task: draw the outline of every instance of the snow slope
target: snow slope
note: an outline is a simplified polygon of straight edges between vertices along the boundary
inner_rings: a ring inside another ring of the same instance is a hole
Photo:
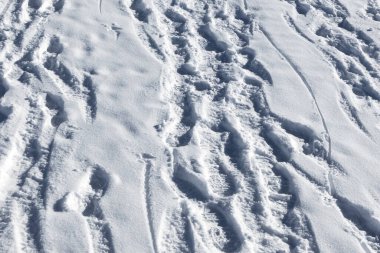
[[[380,2],[376,0],[189,0],[2,0],[0,8],[0,252],[329,252],[380,252],[380,61]]]

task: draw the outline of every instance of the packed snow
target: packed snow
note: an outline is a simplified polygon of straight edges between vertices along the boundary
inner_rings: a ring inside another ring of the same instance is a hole
[[[151,252],[155,253],[204,252],[324,252],[380,253],[380,0],[0,0],[0,252]]]

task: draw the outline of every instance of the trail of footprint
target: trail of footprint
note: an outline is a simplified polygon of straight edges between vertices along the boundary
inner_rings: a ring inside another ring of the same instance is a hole
[[[173,180],[179,191],[185,195],[185,199],[189,199],[203,203],[208,203],[210,199],[209,195],[205,189],[204,184],[195,176],[189,176],[189,173],[182,172],[186,170],[177,164],[174,167]],[[228,222],[226,222],[228,215],[226,215],[218,209],[215,209],[211,214],[213,222],[214,232],[211,232],[212,236],[211,239],[219,250],[233,251],[242,245],[237,246],[231,241],[234,241],[235,230],[230,227]],[[223,53],[227,49],[223,47],[224,43],[215,42],[215,35],[212,33],[211,28],[203,27],[204,29],[199,30],[209,43],[208,47],[211,51],[215,51],[218,53]],[[183,113],[180,118],[183,125],[192,127],[195,123],[191,119],[195,119],[194,118],[191,108],[194,106],[189,106],[184,102],[182,107]],[[172,10],[165,12],[166,16],[176,25],[174,30],[181,34],[183,30],[181,27],[184,22],[184,18],[176,13]],[[194,73],[185,69],[182,64],[179,69],[178,73],[184,76],[188,76],[192,77]],[[180,39],[176,39],[173,44],[179,48],[183,48],[186,43],[186,39],[183,39],[184,43]],[[191,136],[191,129],[181,137],[186,137],[186,142],[182,141],[180,142],[185,146],[189,143]],[[232,155],[233,147],[229,150]],[[229,57],[225,58],[220,58],[223,60]],[[220,45],[218,47],[214,45]],[[224,78],[223,80],[228,80]]]
[[[12,236],[14,232],[11,226],[9,225],[11,224],[12,210],[11,211],[12,202],[10,198],[7,198],[4,202],[4,203],[0,210],[0,241],[3,243],[0,243],[0,251],[6,252],[8,250],[12,247],[10,238],[12,238]]]
[[[54,0],[53,7],[54,7],[54,11],[60,13],[61,13],[63,9],[65,4],[65,0]]]
[[[40,99],[34,98],[30,98],[30,111],[25,131],[22,135],[24,139],[25,149],[19,161],[19,167],[16,175],[18,176],[17,190],[11,192],[7,199],[8,204],[12,214],[9,218],[9,224],[3,224],[14,231],[16,237],[20,239],[19,245],[26,250],[44,251],[41,236],[42,231],[41,224],[44,211],[44,206],[46,201],[47,175],[49,172],[50,160],[54,139],[55,131],[50,131],[53,125],[42,128],[44,119],[40,115],[42,106],[37,103]],[[41,146],[40,138],[47,140],[52,140],[48,148]]]
[[[140,21],[146,23],[148,22],[148,19],[151,14],[152,10],[148,8],[147,5],[144,0],[133,0],[132,4],[130,7],[134,12],[135,13],[135,17]]]
[[[77,90],[79,85],[79,81],[77,77],[73,75],[71,71],[62,63],[54,56],[48,56],[45,61],[44,66],[47,70],[53,71],[62,81],[62,82],[75,91],[76,90]]]
[[[190,199],[201,203],[202,206],[207,209],[207,213],[203,217],[204,220],[210,223],[211,228],[208,232],[211,239],[215,246],[226,252],[236,252],[242,245],[241,237],[237,233],[232,222],[232,216],[227,215],[228,211],[224,211],[224,207],[214,204],[208,192],[204,182],[199,179],[198,176],[178,164],[177,163],[173,175],[173,181],[179,190],[181,192],[185,195],[185,199]],[[187,220],[182,222],[188,222]]]
[[[6,122],[6,121],[9,117],[13,110],[12,111],[12,107],[8,107],[2,106],[0,104],[0,124]]]
[[[0,15],[0,21],[2,22],[4,18],[5,15],[8,11],[11,6],[11,4],[15,1],[11,0],[8,0],[6,4],[5,4],[3,9]]]
[[[193,133],[193,129],[197,121],[197,117],[192,99],[190,94],[188,92],[183,99],[182,109],[182,113],[180,122],[187,130],[181,135],[177,137],[177,147],[185,146],[188,145],[192,138]]]
[[[16,65],[25,72],[30,74],[40,81],[41,81],[41,75],[37,66],[32,62],[33,58],[33,51],[30,51],[21,58],[20,60],[16,61]],[[23,82],[22,78],[18,79]],[[27,83],[26,81],[25,83]]]
[[[7,243],[12,241],[16,244],[21,243],[17,247],[24,247],[21,251],[40,252],[44,251],[41,237],[42,229],[40,225],[44,212],[45,195],[43,190],[47,188],[46,172],[49,168],[49,162],[52,150],[53,144],[48,144],[50,140],[54,140],[54,125],[44,124],[45,119],[49,117],[49,112],[43,104],[43,94],[33,91],[30,96],[25,97],[26,123],[24,127],[15,134],[19,140],[17,151],[17,162],[11,166],[13,175],[17,178],[17,185],[9,192],[1,212],[1,225],[0,232],[1,242],[0,251],[8,252]],[[50,12],[41,12],[42,1],[36,0],[28,1],[9,1],[6,10],[12,6],[11,12],[8,12],[6,17],[13,27],[5,27],[8,22],[1,23],[1,28],[7,30],[8,39],[15,38],[15,47],[10,40],[6,48],[10,56],[4,59],[1,72],[13,77],[21,70],[34,76],[36,81],[41,81],[37,67],[32,62],[34,48],[38,47],[43,33],[41,26],[44,20],[49,16]],[[0,81],[0,98],[10,89],[3,77]],[[9,115],[11,108],[0,106],[0,114]],[[44,144],[41,148],[40,138],[44,139],[48,148]],[[30,15],[24,19],[20,19],[20,15]],[[25,91],[29,92],[31,88],[26,86]],[[15,236],[19,241],[14,241]],[[20,11],[22,7],[26,9]],[[27,23],[22,23],[28,19]],[[14,62],[14,58],[19,60]]]
[[[329,47],[328,51],[333,48],[333,52],[326,52],[326,46],[321,44],[316,40],[312,41],[299,29],[292,18],[286,17],[287,23],[302,36],[311,42],[325,54],[327,54],[327,59],[331,57],[333,62],[339,61],[336,58],[347,58],[351,61],[356,62],[364,68],[365,75],[369,75],[371,78],[378,79],[378,66],[376,66],[378,61],[379,49],[373,42],[373,39],[363,31],[354,26],[356,25],[351,23],[347,20],[348,13],[344,6],[335,2],[330,3],[332,7],[320,8],[324,5],[313,1],[309,4],[296,1],[296,6],[301,5],[309,11],[313,9],[316,12],[323,13],[324,17],[326,20],[321,26],[320,22],[316,25],[318,29],[316,29],[315,34],[324,39]],[[375,87],[367,77],[361,77],[365,80],[358,82],[352,77],[344,79],[350,83],[355,82],[355,86],[360,87],[364,86],[364,89],[369,90],[369,94],[376,94],[374,87]],[[338,67],[337,72],[340,73],[345,72],[343,64],[332,64]],[[346,56],[337,54],[341,52]],[[379,99],[379,95],[377,91],[377,99]],[[353,73],[353,75],[357,75],[359,73]],[[337,15],[341,18],[336,19]],[[331,24],[336,24],[336,26],[332,26]],[[358,67],[349,67],[353,69]],[[343,70],[339,68],[343,66]],[[359,74],[363,76],[363,73]],[[343,76],[348,77],[348,75]]]
[[[0,79],[0,100],[3,96],[4,98],[4,96],[9,89],[9,86],[6,80],[2,77]]]
[[[314,101],[321,119],[322,120],[323,126],[327,136],[328,146],[328,155],[327,157],[329,163],[331,159],[332,146],[332,142],[330,134],[327,125],[326,121],[321,110],[319,106],[319,104],[309,83],[303,74],[300,72],[291,59],[280,50],[273,41],[268,33],[262,28],[261,30],[272,46],[278,51],[280,55],[284,57],[293,69],[301,79],[305,85],[310,94]]]
[[[227,119],[223,119],[219,125],[213,130],[224,134],[222,141],[224,145],[223,150],[224,153],[229,159],[236,167],[239,171],[243,173],[247,171],[247,166],[246,159],[245,155],[247,150],[247,147],[242,137],[239,133],[230,123]]]
[[[356,109],[348,100],[342,92],[341,95],[341,104],[345,112],[348,116],[351,121],[363,132],[367,135],[370,136],[369,132],[363,124],[359,117],[358,113]]]
[[[235,228],[231,217],[227,215],[224,211],[226,208],[216,204],[210,203],[207,207],[205,215],[206,220],[210,222],[209,234],[213,241],[215,246],[219,249],[224,252],[236,252],[240,250],[242,245],[242,240]]]
[[[329,58],[332,66],[333,66],[340,77],[346,84],[350,85],[353,93],[358,97],[365,97],[370,98],[378,102],[380,101],[380,94],[373,82],[371,78],[364,72],[367,70],[362,71],[360,66],[354,61],[356,60],[349,59],[344,62],[338,59],[333,53],[326,50],[321,49]]]
[[[173,56],[175,63],[170,63],[170,69],[178,70],[175,82],[181,84],[176,87],[170,102],[179,108],[173,116],[178,120],[178,126],[171,134],[180,136],[178,150],[185,150],[189,144],[197,145],[191,141],[195,135],[199,139],[207,139],[193,127],[199,122],[194,107],[186,101],[186,94],[190,97],[197,92],[205,96],[212,109],[206,108],[215,123],[223,120],[223,113],[216,113],[211,109],[220,110],[238,111],[236,115],[240,113],[231,100],[231,91],[227,84],[237,85],[229,70],[235,68],[240,68],[234,58],[239,53],[229,49],[229,42],[218,39],[217,32],[218,28],[235,30],[236,27],[231,28],[226,18],[222,24],[213,21],[214,10],[218,19],[223,20],[223,13],[216,11],[220,7],[202,1],[190,11],[185,4],[173,2],[170,8],[166,9],[161,4],[157,3],[159,13],[153,13],[165,26],[164,31],[169,31],[172,44],[165,46],[165,51],[174,52]],[[208,210],[212,230],[207,232],[205,237],[220,251],[238,251],[243,247],[244,241],[239,233],[239,225],[228,208],[213,202],[208,189],[211,181],[218,181],[211,178],[204,179],[202,175],[193,174],[185,171],[192,169],[183,168],[175,161],[172,177],[174,189],[178,190],[181,201],[188,203],[194,203]],[[248,148],[244,144],[242,133],[227,126],[220,127],[212,134],[217,135],[224,135],[224,154],[238,168],[237,173],[250,176],[241,180],[240,185],[249,185],[254,188],[256,183],[254,176],[250,171],[257,168],[252,168],[244,153],[248,153]],[[257,88],[261,90],[262,83],[272,83],[270,74],[261,63],[256,63],[254,52],[245,49],[240,52],[245,54],[249,61],[245,64],[247,69],[254,73],[258,80],[263,80]],[[243,11],[236,10],[235,16],[240,20],[235,22],[242,30],[241,34],[229,33],[230,38],[237,38],[238,45],[245,45],[247,38],[243,36],[250,29],[251,17]],[[269,116],[270,110],[264,105],[265,97],[261,91],[260,99],[252,98],[256,104],[256,108],[262,117]],[[186,65],[192,57],[190,51],[196,51],[197,61],[207,60],[207,70],[200,67],[193,68],[192,64]],[[281,210],[282,215],[287,212],[286,206],[287,196],[278,195],[278,200],[273,201]],[[175,243],[178,247],[186,248],[191,251],[191,246],[182,239]],[[190,232],[193,239],[198,235],[203,236],[205,235],[196,228]],[[250,211],[247,215],[260,219],[260,212]],[[197,31],[203,35],[203,37],[189,35],[188,30]],[[237,193],[242,199],[254,197],[244,192]],[[264,230],[259,221],[253,221],[249,226],[257,226]],[[175,238],[183,236],[185,228],[176,235],[171,235]],[[140,17],[140,21],[148,24],[150,18]],[[207,217],[199,217],[199,223],[206,222]],[[190,21],[197,18],[197,23],[204,25],[200,27]],[[226,197],[226,201],[232,200],[227,193],[219,198]],[[195,91],[188,88],[188,84],[195,84]],[[208,101],[208,97],[216,96],[216,99]],[[209,164],[205,161],[207,165],[204,169],[209,172]],[[229,67],[225,69],[220,67],[222,63]],[[249,202],[248,209],[253,208],[253,204]],[[208,146],[202,150],[214,150]],[[186,223],[184,219],[179,219],[181,224]],[[190,219],[189,213],[183,213],[186,217]],[[193,47],[192,44],[199,44],[199,48]],[[209,128],[211,123],[207,122],[205,127]],[[284,232],[283,238],[287,236],[289,232]],[[223,171],[218,172],[223,177]]]
[[[168,215],[163,226],[161,228],[161,239],[159,247],[159,252],[175,253],[179,252],[190,253],[194,253],[195,251],[194,233],[192,225],[188,216],[187,210],[185,206],[183,206],[176,210],[171,214]]]
[[[83,83],[83,86],[87,89],[86,93],[87,97],[87,102],[88,110],[90,111],[90,115],[93,121],[94,120],[96,119],[97,111],[97,98],[95,89],[93,81],[91,77],[87,75],[85,75]]]
[[[90,246],[94,248],[95,252],[115,252],[113,243],[111,230],[102,210],[100,204],[101,199],[106,193],[111,179],[105,169],[95,164],[90,170],[87,175],[89,178],[87,189],[80,189],[80,192],[68,192],[62,199],[58,200],[54,206],[54,210],[59,212],[68,211],[76,211],[82,214],[86,220],[90,229],[91,236],[93,245]]]
[[[80,78],[73,74],[71,70],[62,63],[59,59],[59,55],[63,52],[64,48],[63,44],[60,41],[59,37],[55,36],[50,38],[49,44],[46,51],[47,52],[43,66],[46,70],[51,71],[57,76],[59,80],[69,88],[68,92],[73,92],[73,95],[80,97],[80,101],[86,109],[87,115],[92,122],[94,122],[96,118],[97,112],[97,101],[96,88],[92,76],[93,72],[89,73],[84,72],[83,76],[83,80],[84,81],[80,82]],[[54,81],[52,82],[57,82],[58,80]],[[50,77],[47,75],[48,79]]]
[[[47,49],[47,53],[48,53],[45,59],[43,66],[48,70],[52,71],[55,75],[59,77],[60,80],[74,91],[78,91],[79,87],[79,79],[73,74],[72,73],[69,68],[64,65],[59,59],[59,55],[63,52],[63,46],[60,41],[58,37],[54,36],[50,39],[49,45]]]
[[[380,8],[378,2],[377,2],[374,0],[369,0],[367,10],[366,10],[368,15],[371,16],[374,21],[380,21]]]
[[[247,62],[243,67],[259,77],[263,80],[267,82],[271,85],[273,85],[273,81],[271,76],[268,70],[258,61],[255,58],[256,53],[251,49],[247,47],[246,47],[240,50],[241,54],[246,56],[248,57],[248,61]]]
[[[273,117],[274,121],[280,122],[285,131],[291,134],[294,134],[300,138],[304,139],[306,143],[313,142],[315,138],[312,130],[295,123],[289,122],[272,115],[265,97],[262,86],[259,81],[246,78],[246,85],[251,86],[250,95],[254,110],[260,115],[259,134],[265,143],[273,149],[273,156],[276,156],[275,161],[258,151],[255,152],[260,174],[254,175],[254,181],[251,185],[258,191],[254,199],[246,203],[252,206],[252,211],[257,217],[268,216],[268,211],[270,214],[268,220],[271,220],[271,224],[263,224],[263,229],[265,230],[272,226],[271,232],[268,231],[270,236],[276,231],[277,236],[293,250],[308,248],[313,251],[316,247],[314,235],[310,231],[309,227],[306,220],[295,204],[295,198],[290,190],[289,181],[276,166],[277,162],[283,160],[289,163],[289,158],[285,149],[285,155],[283,149],[286,145],[285,143],[283,147],[277,147],[266,137],[268,129],[265,129],[265,123],[268,119]],[[308,151],[319,156],[318,151],[313,148]],[[273,223],[274,220],[279,223]]]
[[[28,5],[29,7],[35,9],[33,10],[37,10],[41,7],[42,3],[42,0],[29,0],[28,3]]]
[[[55,127],[60,127],[58,126],[67,120],[67,114],[64,109],[64,102],[62,98],[60,96],[49,93],[47,93],[46,96],[46,106],[51,110],[55,110],[56,112],[56,114],[52,117],[51,122],[51,124]]]
[[[178,164],[175,165],[174,171],[172,180],[180,191],[188,198],[191,199],[198,201],[205,202],[210,199],[210,197],[207,191],[207,189],[205,189],[204,182],[202,182],[196,174],[192,173],[188,170],[182,166]]]
[[[90,227],[93,238],[94,247],[96,251],[103,252],[115,252],[112,237],[111,230],[109,226],[108,222],[105,221],[105,218],[99,202],[106,192],[108,188],[109,180],[109,176],[103,168],[96,166],[90,178],[90,185],[93,195],[89,197],[88,201],[85,208],[81,214],[86,217]]]
[[[379,93],[374,88],[372,81],[368,78],[354,60],[339,56],[333,51],[313,41],[302,32],[300,28],[296,25],[293,19],[286,14],[285,19],[290,27],[303,37],[312,43],[325,55],[327,60],[332,65],[342,81],[351,87],[354,96],[358,97],[359,99],[363,97],[370,100],[372,99],[377,102],[379,101],[380,97]],[[357,111],[348,101],[345,95],[341,94],[342,96],[341,101],[342,108],[350,119],[364,134],[369,135],[369,132],[360,120],[359,115]],[[345,24],[344,26],[348,26],[350,24]],[[322,36],[326,35],[320,34]]]
[[[210,166],[210,170],[212,170],[210,177],[210,186],[212,189],[212,191],[222,197],[231,197],[236,194],[238,193],[238,188],[237,183],[235,178],[232,174],[231,170],[227,164],[217,159],[217,160],[211,163]]]
[[[114,32],[116,35],[116,39],[117,41],[121,33],[122,29],[122,27],[121,27],[117,24],[113,23],[111,27],[111,28]]]
[[[12,224],[15,235],[18,239],[18,246],[22,251],[27,252],[43,252],[44,250],[43,242],[41,236],[42,231],[41,228],[41,224],[42,220],[40,207],[36,204],[30,203],[22,199],[22,196],[18,197],[16,196],[12,204]]]
[[[358,61],[365,69],[368,74],[373,78],[378,78],[377,69],[368,57],[373,58],[375,54],[365,54],[361,48],[361,44],[358,40],[354,40],[347,36],[341,33],[338,33],[332,29],[326,26],[322,25],[315,33],[319,36],[325,38],[326,42],[332,47],[349,57]]]

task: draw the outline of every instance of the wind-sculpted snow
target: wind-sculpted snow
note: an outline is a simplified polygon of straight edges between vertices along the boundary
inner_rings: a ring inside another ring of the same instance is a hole
[[[375,0],[362,1],[350,0],[204,0],[194,1],[172,0],[84,0],[12,0],[0,2],[0,252],[158,252],[380,252],[380,3]]]

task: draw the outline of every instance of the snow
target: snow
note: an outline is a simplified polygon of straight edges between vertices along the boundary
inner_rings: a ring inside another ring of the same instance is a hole
[[[361,1],[347,0],[203,0],[199,1],[165,0],[85,0],[10,0],[0,2],[0,252],[329,252],[380,252],[380,148],[380,3],[376,0]]]

